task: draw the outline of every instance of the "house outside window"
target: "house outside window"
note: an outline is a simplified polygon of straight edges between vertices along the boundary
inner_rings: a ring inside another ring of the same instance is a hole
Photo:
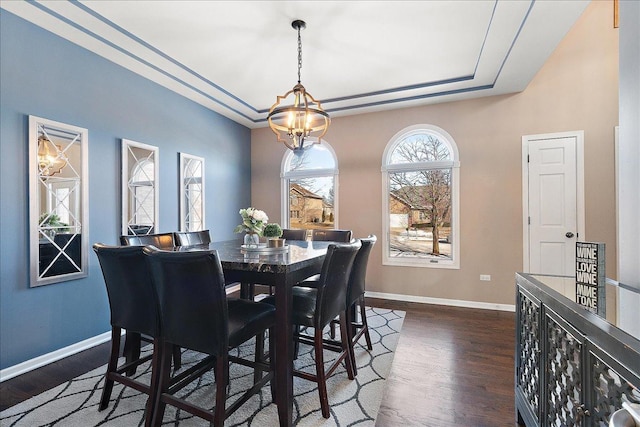
[[[328,229],[337,228],[337,187],[338,169],[335,153],[328,143],[324,141],[318,144],[313,144],[301,151],[288,150],[282,161],[282,208],[283,216],[282,223],[285,228],[300,229]]]
[[[442,268],[459,268],[459,162],[457,148],[453,139],[446,131],[431,125],[416,125],[402,130],[390,140],[384,152],[382,165],[384,194],[383,209],[384,214],[383,251],[383,265],[418,266]]]

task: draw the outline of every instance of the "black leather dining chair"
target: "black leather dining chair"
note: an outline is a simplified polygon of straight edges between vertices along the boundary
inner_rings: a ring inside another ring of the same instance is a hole
[[[200,231],[176,232],[175,235],[175,242],[177,246],[187,246],[209,244],[211,241],[210,230],[202,230]]]
[[[294,327],[294,338],[299,342],[313,345],[316,369],[316,373],[312,374],[302,371],[294,370],[294,375],[317,383],[321,407],[321,411],[324,418],[329,418],[329,407],[326,383],[326,379],[333,374],[343,360],[344,361],[349,379],[354,379],[355,373],[352,363],[353,358],[350,352],[350,342],[347,322],[346,305],[347,286],[354,260],[360,247],[359,241],[348,244],[333,244],[329,245],[318,280],[313,287],[307,287],[297,286],[292,289],[292,320]],[[340,318],[341,341],[331,341],[324,339],[323,334],[324,329],[336,316]],[[336,359],[325,370],[323,349],[334,351],[339,353]],[[305,335],[298,331],[300,326],[314,328],[313,337]],[[267,297],[263,302],[275,304],[275,297]]]
[[[314,241],[333,241],[338,242],[349,243],[352,239],[352,230],[324,229],[312,229],[311,240]]]
[[[176,246],[175,236],[173,232],[165,233],[141,235],[124,235],[120,236],[120,244],[126,246],[142,246],[151,245],[161,249],[169,249]]]
[[[305,229],[283,229],[282,231],[283,233],[281,237],[287,240],[306,240],[307,234],[307,230]]]
[[[120,243],[124,246],[142,246],[151,245],[160,249],[170,249],[176,246],[175,234],[173,232],[164,233],[139,235],[124,235],[120,236]],[[134,334],[127,334],[125,344],[125,349],[134,354],[139,354],[140,350],[140,340],[138,335]],[[177,369],[181,368],[181,349],[177,345],[174,349],[174,361]],[[135,372],[133,370],[131,374]]]
[[[156,393],[151,426],[161,426],[166,403],[211,422],[211,426],[222,427],[225,419],[272,379],[275,354],[273,327],[275,323],[275,310],[273,306],[247,300],[227,299],[223,270],[216,250],[184,252],[163,251],[147,245],[144,250],[150,268],[153,281],[159,297],[161,333],[160,343],[162,351],[158,369],[157,382],[152,383]],[[188,401],[188,397],[178,398],[175,393],[204,374],[213,367],[216,380],[215,406],[212,411],[210,406],[202,407]],[[226,409],[226,402],[230,360],[254,367],[254,385]],[[169,381],[171,346],[178,346],[208,355],[202,361],[180,374],[180,382],[172,386]],[[255,361],[249,361],[230,356],[228,351],[255,337],[256,341]],[[264,363],[264,333],[268,328],[270,340],[269,365]],[[262,371],[268,372],[262,377]]]
[[[160,329],[158,300],[155,291],[141,246],[111,246],[98,243],[92,245],[99,261],[107,291],[111,318],[111,350],[105,376],[105,383],[99,405],[99,411],[107,408],[115,381],[137,390],[150,396],[146,406],[146,416],[150,419],[153,403],[151,385],[128,377],[135,372],[136,367],[152,359],[152,367],[159,362],[159,333]],[[152,354],[140,358],[140,342],[137,340],[137,348],[127,350],[126,346],[133,347],[130,340],[124,345],[128,360],[122,365],[118,367],[121,333],[124,328],[128,339],[130,334],[136,334],[139,340],[141,334],[151,338],[154,344]]]
[[[354,347],[360,338],[364,335],[368,350],[373,350],[367,321],[365,301],[364,297],[366,284],[366,275],[369,257],[373,247],[378,239],[375,235],[369,235],[368,237],[359,239],[361,246],[355,258],[349,279],[347,290],[347,320],[350,326],[349,328],[351,347],[351,353],[354,357],[353,362],[354,370],[357,374],[357,367],[355,362]],[[335,335],[334,325],[338,322],[334,319],[331,324],[331,330],[330,335],[333,339]],[[360,322],[356,319],[358,312],[360,316]],[[308,283],[302,282],[302,286],[308,285]]]

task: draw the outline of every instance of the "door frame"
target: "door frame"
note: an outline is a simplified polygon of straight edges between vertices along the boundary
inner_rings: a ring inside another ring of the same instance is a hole
[[[529,146],[537,140],[544,140],[571,137],[576,137],[576,205],[577,236],[579,241],[586,241],[585,222],[584,176],[584,130],[574,131],[542,134],[528,135],[522,136],[522,188],[523,196],[522,200],[523,204],[522,216],[523,234],[523,272],[527,273],[530,272],[529,235],[529,173],[528,162]]]

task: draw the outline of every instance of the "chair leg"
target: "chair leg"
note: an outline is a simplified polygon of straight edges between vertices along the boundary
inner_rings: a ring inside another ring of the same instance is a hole
[[[145,426],[150,427],[151,425],[154,413],[154,405],[156,404],[157,396],[159,391],[158,384],[161,373],[162,345],[159,338],[154,338],[153,347],[154,347],[151,364],[151,369],[152,373],[151,375],[149,396],[145,408]]]
[[[356,370],[355,365],[353,361],[355,357],[353,351],[353,343],[350,338],[350,334],[349,330],[351,327],[351,323],[347,321],[347,312],[340,313],[340,322],[341,340],[342,350],[346,353],[345,362],[349,380],[353,380],[356,374]]]
[[[174,366],[174,371],[180,370],[181,366],[181,350],[180,346],[174,345],[172,351]]]
[[[357,376],[357,366],[355,356],[355,343],[354,341],[355,329],[353,326],[355,320],[353,317],[353,311],[349,309],[345,312],[346,323],[347,327],[346,329],[347,333],[347,347],[348,353],[347,355],[350,360],[353,367],[353,372],[354,376]],[[345,340],[343,338],[341,341],[344,347]]]
[[[275,373],[276,367],[276,349],[275,328],[269,328],[269,361],[271,372],[273,373],[272,377],[270,381],[270,385],[273,403],[277,402],[276,397],[276,389],[277,391],[276,382],[276,377]]]
[[[301,328],[301,326],[295,325],[294,326],[294,330],[293,332],[294,336],[293,357],[294,360],[297,360],[299,353],[299,342],[298,335]]]
[[[255,362],[262,362],[264,359],[264,332],[260,332],[255,338]],[[254,384],[258,383],[262,377],[262,370],[254,367]]]
[[[251,283],[241,282],[240,297],[242,299],[249,300],[253,300],[254,296],[254,287]]]
[[[153,412],[149,426],[159,427],[162,423],[166,406],[166,403],[162,399],[162,394],[169,390],[170,382],[170,375],[172,351],[172,345],[167,343],[161,343],[160,364],[157,376],[157,384],[154,388],[155,400],[153,404]]]
[[[330,418],[327,390],[326,387],[326,377],[324,365],[323,352],[322,329],[316,328],[314,335],[314,347],[315,353],[316,373],[319,396],[321,407],[321,411],[324,418]]]
[[[364,333],[367,345],[368,350],[373,350],[371,339],[368,326],[366,314],[365,299],[363,294],[360,298],[359,303],[360,308],[361,320],[364,329]]]
[[[103,388],[102,394],[99,407],[99,411],[106,409],[108,405],[115,381],[109,378],[109,373],[116,371],[119,354],[120,344],[121,328],[117,327],[112,327],[111,342],[111,351],[107,368],[107,372],[105,374],[105,384]]]
[[[123,355],[125,358],[126,363],[129,363],[139,359],[140,358],[141,342],[141,337],[140,333],[132,332],[127,331],[125,335],[125,343],[123,351]],[[126,373],[127,376],[133,376],[136,372],[136,367],[131,367]]]
[[[228,356],[224,355],[220,355],[216,360],[216,365],[215,367],[217,380],[216,383],[216,393],[214,415],[213,423],[211,425],[214,427],[223,427],[225,419],[226,386],[228,381]]]

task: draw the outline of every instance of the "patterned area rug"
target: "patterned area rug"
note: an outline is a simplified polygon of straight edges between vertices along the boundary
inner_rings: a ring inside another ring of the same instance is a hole
[[[405,312],[373,308],[367,308],[367,315],[374,351],[366,351],[364,336],[356,348],[357,377],[352,381],[348,379],[344,364],[328,379],[327,386],[331,410],[330,419],[324,419],[321,414],[316,383],[294,377],[294,425],[307,427],[352,426],[373,426],[380,406],[385,380],[389,374]],[[86,427],[92,426],[123,427],[144,425],[144,408],[147,396],[132,389],[116,383],[107,409],[99,412],[98,407],[104,381],[105,365],[6,410],[0,413],[0,426],[41,426]],[[258,395],[254,396],[226,420],[225,426],[258,427],[277,425],[277,408],[272,402],[270,388],[267,384]],[[212,408],[215,389],[213,373],[209,373],[179,392],[190,400]],[[227,407],[253,382],[253,370],[242,365],[232,364],[230,372],[231,377]],[[168,405],[162,424],[183,427],[206,425],[206,421]],[[312,347],[301,344],[299,358],[294,362],[296,369],[315,372]],[[184,351],[182,358],[184,369],[197,362],[202,355],[191,351]],[[253,354],[253,344],[249,342],[234,351],[237,356],[248,357]],[[135,375],[148,381],[150,374],[150,366],[143,366]],[[335,359],[336,353],[325,351],[325,362]]]

